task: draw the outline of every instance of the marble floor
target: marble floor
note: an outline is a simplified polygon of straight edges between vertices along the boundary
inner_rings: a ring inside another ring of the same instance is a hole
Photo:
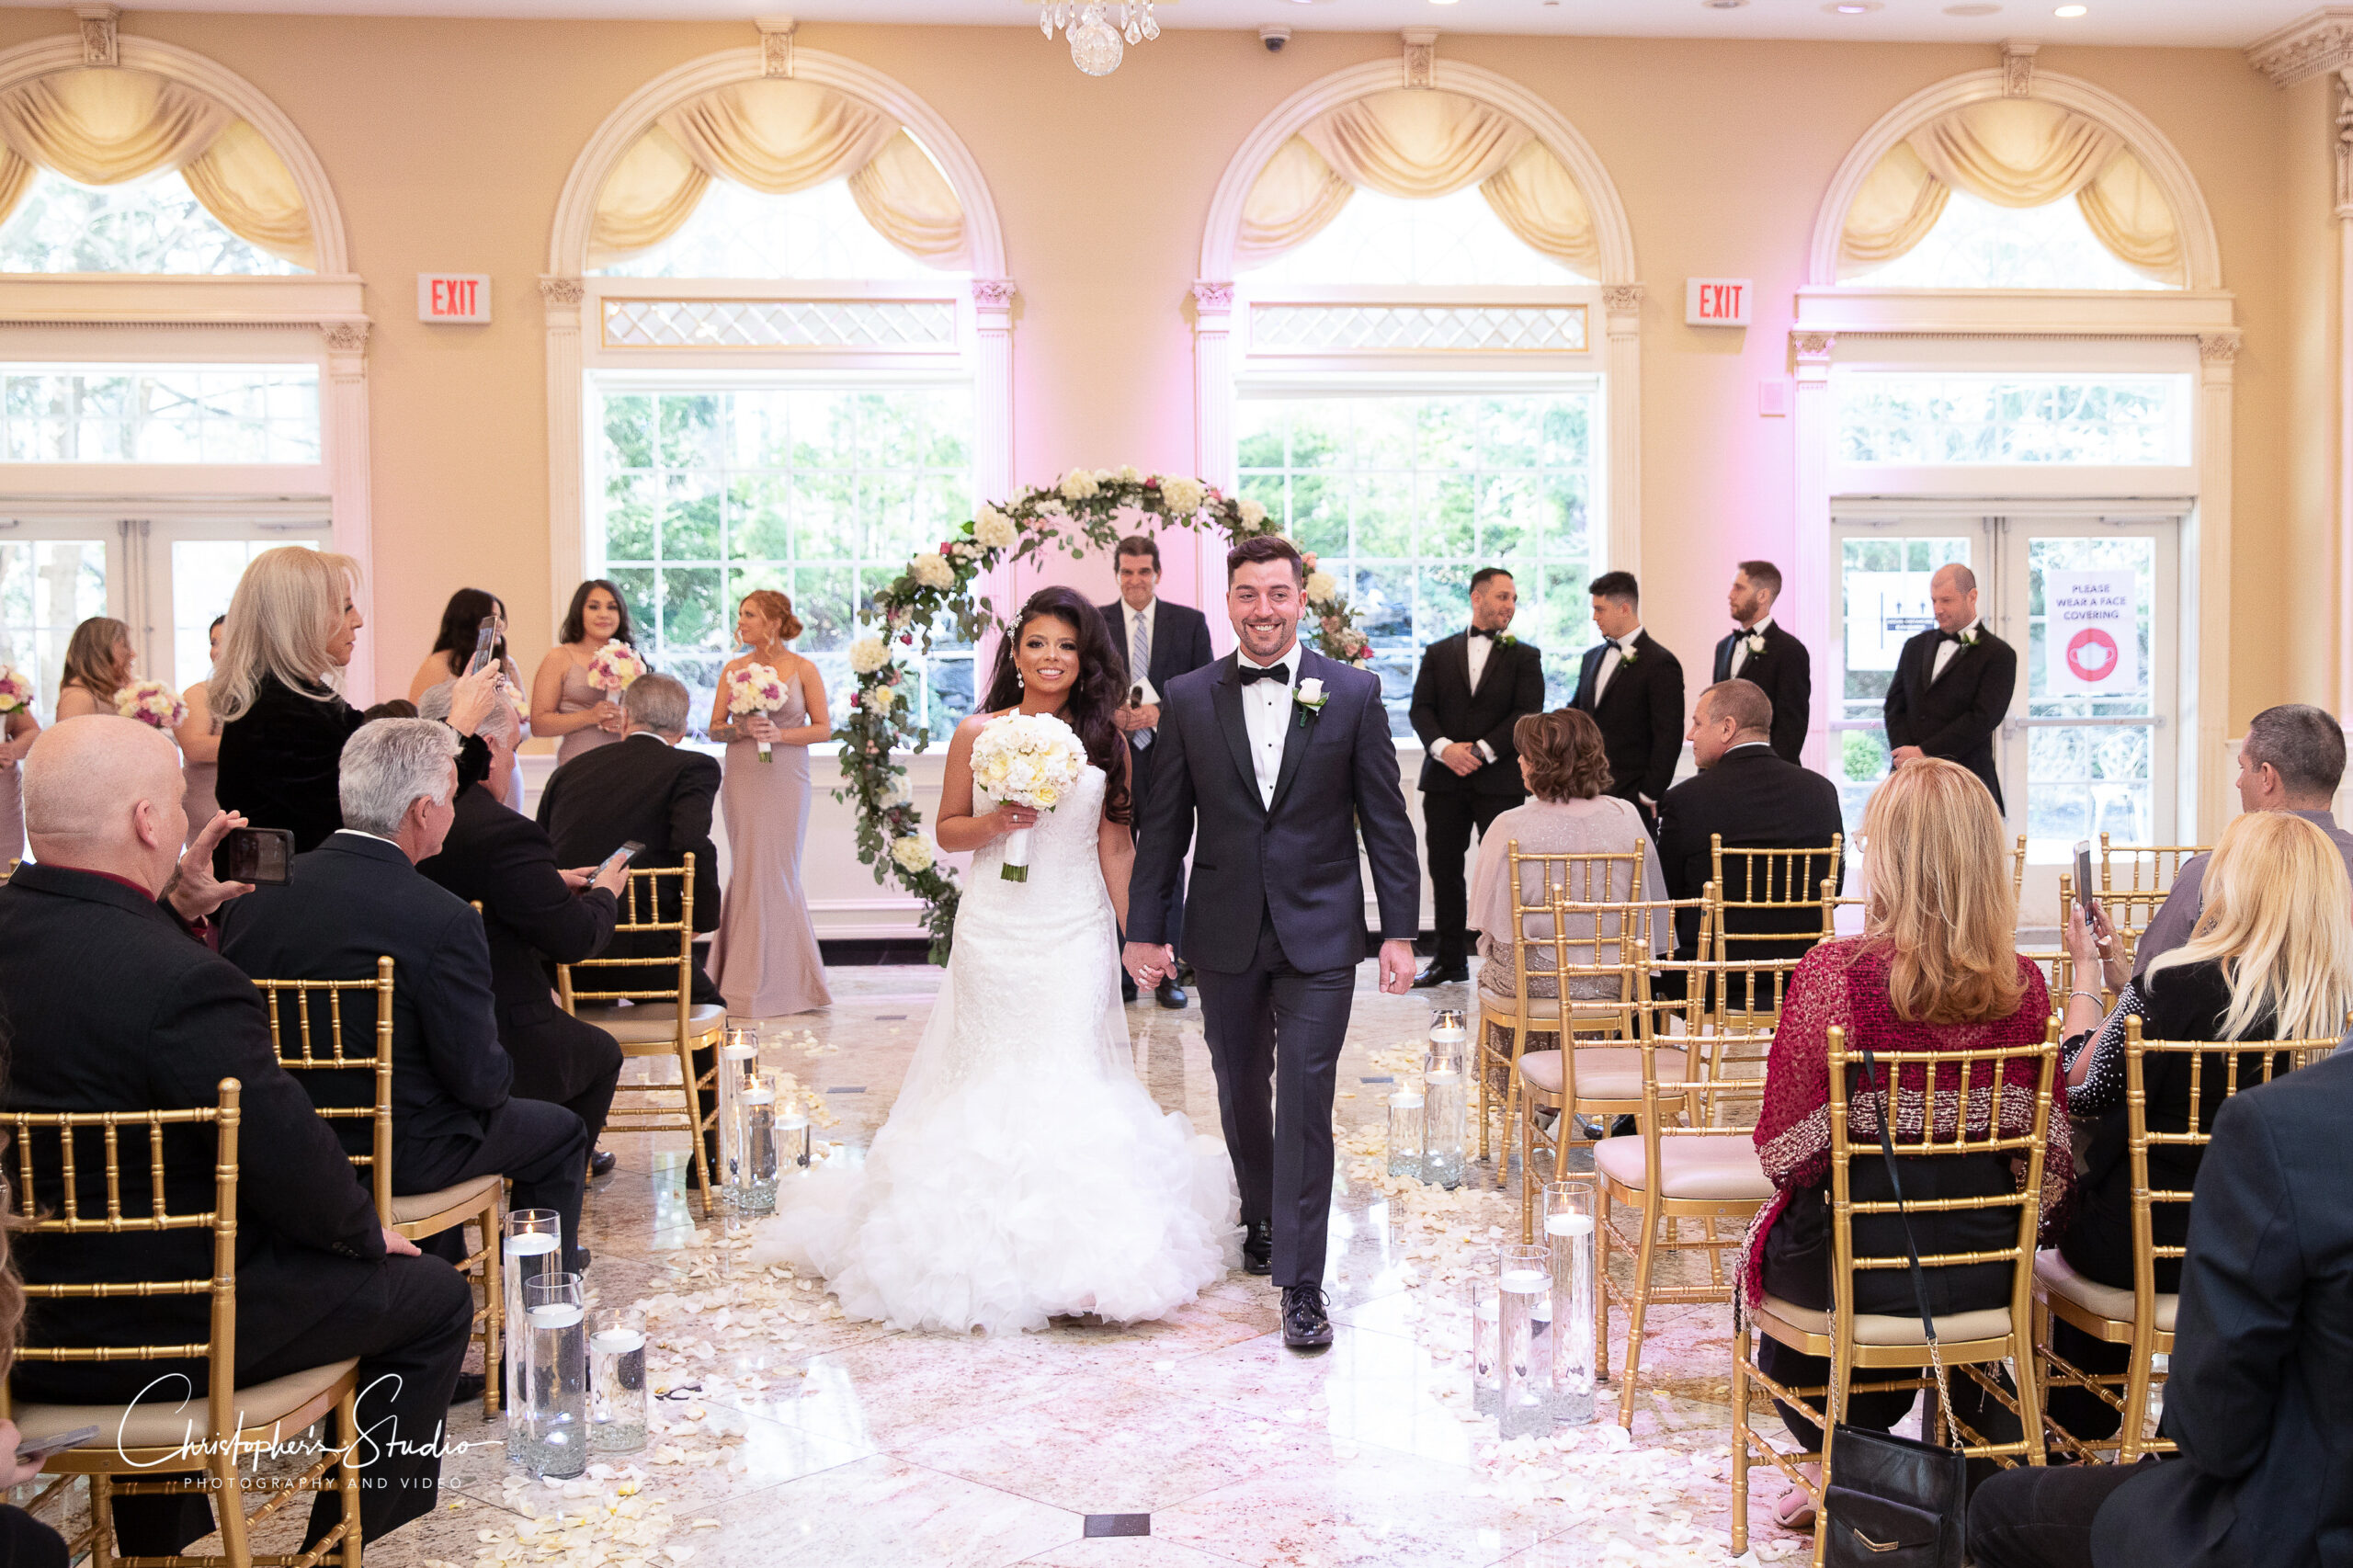
[[[1293,1568],[1710,1563],[1729,1562],[1729,1311],[1667,1307],[1654,1313],[1631,1437],[1606,1418],[1545,1443],[1498,1444],[1495,1423],[1472,1413],[1461,1278],[1517,1223],[1516,1200],[1484,1188],[1385,1190],[1377,1158],[1388,1079],[1411,1071],[1435,992],[1383,998],[1365,968],[1341,1074],[1336,1119],[1348,1136],[1336,1193],[1330,1278],[1337,1333],[1328,1354],[1302,1357],[1281,1346],[1273,1290],[1236,1271],[1167,1320],[1121,1330],[1063,1322],[1045,1333],[994,1340],[906,1334],[843,1319],[822,1284],[750,1264],[746,1234],[690,1207],[683,1188],[684,1137],[615,1136],[619,1170],[595,1185],[584,1223],[597,1300],[648,1303],[658,1431],[647,1451],[561,1487],[531,1483],[505,1461],[502,1429],[472,1407],[453,1412],[442,1509],[367,1549],[381,1568],[629,1563],[662,1568],[808,1562],[840,1568],[1029,1564],[1063,1568]],[[861,1147],[886,1115],[926,1018],[938,974],[917,967],[838,971],[829,1012],[768,1023],[763,1058],[820,1093],[833,1119],[819,1135]],[[1139,1069],[1160,1103],[1215,1131],[1215,1090],[1197,1008],[1163,1012],[1147,1001],[1129,1011]],[[1763,1522],[1754,1560],[1793,1559],[1807,1544]]]

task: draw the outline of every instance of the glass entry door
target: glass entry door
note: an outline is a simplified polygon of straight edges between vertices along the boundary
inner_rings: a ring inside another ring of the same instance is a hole
[[[1936,572],[1949,562],[1969,566],[1980,578],[1980,612],[1993,625],[1988,586],[1992,518],[1892,517],[1837,520],[1835,534],[1840,591],[1834,597],[1833,640],[1840,670],[1837,703],[1831,721],[1829,770],[1839,790],[1847,834],[1859,833],[1868,798],[1889,771],[1890,755],[1882,713],[1904,641],[1935,624],[1929,604],[1930,582]]]
[[[112,520],[0,516],[0,661],[35,682],[37,715],[45,722],[52,718],[68,642],[74,627],[90,616],[122,615],[123,548],[118,525]]]

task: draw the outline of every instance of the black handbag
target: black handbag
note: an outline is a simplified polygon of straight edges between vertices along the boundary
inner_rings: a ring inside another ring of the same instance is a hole
[[[1831,1568],[1962,1568],[1966,1562],[1966,1458],[1961,1450],[1841,1423],[1836,1427],[1831,1445],[1832,1463],[1824,1469],[1825,1563]],[[1949,1391],[1940,1356],[1920,1256],[1905,1211],[1888,1122],[1893,1112],[1895,1086],[1891,1074],[1879,1121],[1879,1138],[1908,1254],[1909,1269],[1940,1396],[1949,1411]],[[1880,1076],[1874,1055],[1863,1050],[1868,1087]]]

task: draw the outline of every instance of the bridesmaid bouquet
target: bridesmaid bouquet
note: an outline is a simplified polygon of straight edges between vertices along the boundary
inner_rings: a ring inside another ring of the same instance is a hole
[[[0,716],[28,707],[34,697],[33,683],[11,666],[0,664]]]
[[[1053,809],[1088,765],[1086,750],[1073,730],[1060,718],[1048,714],[1030,715],[1014,712],[988,722],[976,739],[972,758],[975,782],[995,799],[1042,811]],[[1016,829],[1008,837],[1001,874],[1003,880],[1026,882],[1032,829]]]
[[[785,703],[786,692],[783,681],[772,666],[752,663],[733,670],[724,677],[723,685],[730,719],[779,710]],[[758,754],[762,763],[772,763],[770,742],[757,742]]]
[[[634,649],[616,639],[606,643],[592,656],[587,668],[586,678],[593,687],[616,697],[647,672],[646,665]]]
[[[164,731],[174,731],[186,721],[187,707],[170,687],[160,681],[149,679],[127,684],[118,691],[116,701],[118,713]]]

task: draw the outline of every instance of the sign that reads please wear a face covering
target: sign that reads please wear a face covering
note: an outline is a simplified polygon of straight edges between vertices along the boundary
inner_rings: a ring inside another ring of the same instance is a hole
[[[2128,570],[2051,571],[2044,574],[2046,690],[2055,694],[2119,695],[2137,691],[2140,683],[2135,572]]]

